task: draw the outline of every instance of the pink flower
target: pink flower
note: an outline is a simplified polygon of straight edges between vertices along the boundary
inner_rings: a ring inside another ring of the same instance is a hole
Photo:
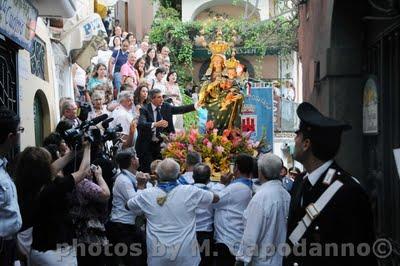
[[[218,134],[218,129],[213,129],[213,133],[216,134]]]
[[[203,144],[206,145],[207,145],[208,142],[209,144],[209,141],[206,137],[203,141]]]
[[[207,131],[213,129],[214,127],[214,123],[211,119],[210,121],[207,121],[206,125],[206,129]]]
[[[189,143],[194,144],[195,143],[197,139],[197,135],[193,134],[190,134],[189,137]]]
[[[188,147],[188,151],[194,151],[194,148],[192,144],[189,144]]]
[[[211,149],[212,147],[212,143],[211,142],[207,142],[207,144],[206,144],[208,149]]]
[[[224,152],[224,148],[221,146],[217,146],[216,149],[217,154],[222,154]]]
[[[231,134],[231,130],[227,129],[226,128],[223,132],[223,136],[227,137]]]

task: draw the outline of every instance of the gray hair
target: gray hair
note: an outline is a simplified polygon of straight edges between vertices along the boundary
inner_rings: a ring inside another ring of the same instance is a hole
[[[65,115],[64,114],[67,109],[71,109],[74,103],[75,103],[72,99],[68,99],[66,100],[62,103],[61,110],[61,115]]]
[[[166,158],[157,165],[156,171],[159,177],[160,182],[174,181],[178,178],[180,171],[180,167],[178,163],[174,160],[170,158]]]
[[[258,160],[258,166],[259,172],[264,178],[269,180],[274,179],[280,179],[280,172],[282,168],[282,160],[278,156],[269,153],[269,154],[262,155]]]
[[[129,91],[123,91],[119,93],[118,96],[118,103],[121,103],[122,100],[128,99],[132,99],[133,96],[131,92]]]
[[[157,94],[161,94],[163,92],[159,89],[152,89],[148,92],[150,93],[148,94],[150,99],[153,99]]]
[[[92,97],[92,100],[100,99],[104,100],[105,98],[105,93],[102,91],[94,91],[92,94],[91,99]]]

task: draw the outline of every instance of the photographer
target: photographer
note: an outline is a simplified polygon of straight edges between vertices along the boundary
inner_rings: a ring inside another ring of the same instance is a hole
[[[59,154],[60,157],[62,157],[71,150],[69,148],[66,144],[64,140],[59,133],[53,132],[55,133],[51,133],[44,139],[43,144],[44,147],[47,147],[51,145],[55,145]]]
[[[72,205],[71,212],[72,220],[75,227],[75,232],[78,244],[83,244],[78,246],[77,253],[78,265],[105,265],[103,253],[97,256],[91,256],[88,252],[88,245],[95,245],[98,250],[104,250],[104,247],[108,242],[105,231],[104,223],[105,223],[107,216],[107,203],[110,196],[110,191],[103,177],[101,167],[92,164],[90,173],[78,184],[76,186],[71,196],[71,201]]]
[[[32,235],[32,249],[30,253],[30,258],[32,265],[76,265],[76,254],[75,250],[72,246],[72,242],[74,235],[74,230],[71,218],[69,212],[69,206],[67,198],[67,194],[73,191],[76,185],[83,180],[89,170],[90,160],[90,144],[85,142],[82,162],[78,170],[63,177],[55,177],[54,174],[64,167],[73,157],[71,153],[63,157],[51,164],[51,155],[44,148],[30,147],[26,148],[21,154],[17,166],[17,183],[23,215],[23,228],[28,228],[33,226]]]

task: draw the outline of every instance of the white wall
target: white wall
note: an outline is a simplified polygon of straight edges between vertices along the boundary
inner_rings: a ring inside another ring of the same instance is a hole
[[[182,0],[182,21],[186,22],[195,19],[196,15],[205,9],[216,5],[225,4],[233,4],[233,0]],[[269,0],[260,0],[259,3],[260,19],[263,20],[267,19],[269,16]],[[243,5],[243,1],[234,1],[239,5]],[[256,0],[251,0],[249,4],[255,4]]]
[[[35,75],[31,74],[30,59],[30,53],[26,50],[19,50],[18,55],[18,68],[19,90],[20,97],[19,102],[20,110],[21,124],[25,129],[24,133],[21,136],[21,151],[27,146],[35,146],[35,135],[33,107],[34,99],[35,95],[38,90],[42,91],[45,98],[43,109],[45,113],[44,116],[44,136],[48,135],[54,127],[57,119],[56,110],[58,107],[58,102],[55,101],[55,92],[53,78],[52,52],[48,30],[41,18],[37,18],[36,35],[46,44],[46,74],[47,80],[43,80]]]

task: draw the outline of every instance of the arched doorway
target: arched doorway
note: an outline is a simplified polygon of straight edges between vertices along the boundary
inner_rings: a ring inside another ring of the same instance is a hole
[[[34,119],[35,141],[35,145],[38,146],[42,146],[43,140],[45,136],[49,133],[49,125],[50,127],[49,112],[48,103],[45,95],[42,90],[38,90],[35,95],[34,98],[33,109]]]

